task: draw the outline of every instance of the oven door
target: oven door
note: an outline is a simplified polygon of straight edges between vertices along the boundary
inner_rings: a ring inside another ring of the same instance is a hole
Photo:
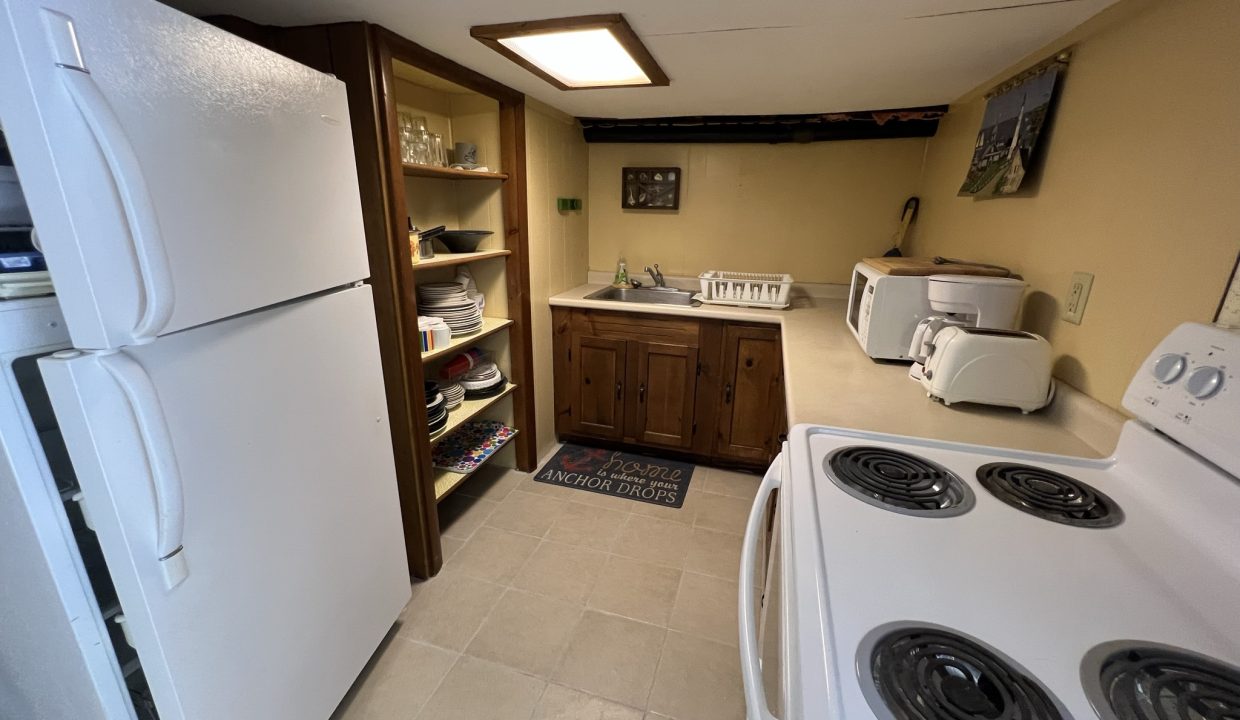
[[[767,556],[764,581],[758,589],[761,593],[758,621],[758,639],[763,687],[769,711],[777,718],[783,718],[785,713],[784,702],[785,689],[782,680],[785,670],[783,660],[785,645],[783,629],[785,625],[782,609],[783,601],[783,555],[780,535],[781,525],[778,489],[768,504]]]
[[[750,511],[742,551],[739,588],[739,615],[742,674],[748,720],[776,720],[784,715],[784,647],[782,607],[783,555],[780,537],[781,525],[777,491],[787,473],[788,443],[786,443],[766,473]]]

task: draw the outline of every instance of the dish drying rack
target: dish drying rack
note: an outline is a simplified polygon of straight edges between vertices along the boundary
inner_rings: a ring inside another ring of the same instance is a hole
[[[710,304],[783,309],[789,306],[789,294],[793,279],[791,275],[775,273],[753,273],[710,270],[699,275],[702,301]]]

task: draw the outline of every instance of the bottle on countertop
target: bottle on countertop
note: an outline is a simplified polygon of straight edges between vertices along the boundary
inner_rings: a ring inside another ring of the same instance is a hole
[[[622,255],[618,260],[616,271],[613,282],[613,286],[622,286],[626,287],[630,285],[627,269],[627,264],[625,259]]]

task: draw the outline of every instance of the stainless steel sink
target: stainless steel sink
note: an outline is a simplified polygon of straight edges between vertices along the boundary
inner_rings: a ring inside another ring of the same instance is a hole
[[[686,306],[699,306],[699,302],[693,300],[693,292],[672,288],[625,288],[607,287],[586,296],[584,299],[603,300],[632,303],[645,303]]]

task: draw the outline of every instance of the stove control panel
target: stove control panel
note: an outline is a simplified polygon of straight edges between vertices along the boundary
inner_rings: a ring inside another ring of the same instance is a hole
[[[1240,476],[1240,331],[1196,323],[1185,323],[1174,330],[1155,348],[1126,391],[1122,405],[1137,417],[1236,476]]]

